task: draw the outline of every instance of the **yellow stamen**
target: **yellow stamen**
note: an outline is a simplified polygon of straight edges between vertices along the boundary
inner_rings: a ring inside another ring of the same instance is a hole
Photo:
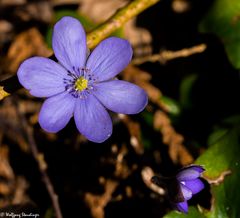
[[[75,90],[80,91],[81,91],[85,90],[88,86],[88,80],[81,76],[82,77],[80,77],[76,80],[75,84],[74,88],[75,86]]]

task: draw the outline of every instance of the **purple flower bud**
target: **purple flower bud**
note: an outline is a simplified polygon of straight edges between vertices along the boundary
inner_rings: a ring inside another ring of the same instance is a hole
[[[132,49],[128,41],[115,37],[111,37],[104,40],[94,49],[90,55],[88,51],[85,32],[81,24],[77,19],[70,17],[64,17],[55,24],[53,32],[52,44],[53,50],[58,62],[42,57],[33,57],[26,60],[22,63],[18,70],[17,75],[20,82],[33,96],[40,97],[47,97],[41,109],[39,116],[39,122],[41,127],[48,132],[57,132],[65,127],[73,115],[78,131],[91,141],[101,143],[111,136],[112,132],[112,121],[106,109],[119,113],[128,114],[133,114],[141,112],[145,107],[148,100],[146,92],[139,87],[126,81],[114,80],[114,77],[124,69],[130,63],[132,56]]]
[[[186,213],[188,212],[188,206],[187,201],[191,199],[193,195],[199,192],[204,188],[204,184],[203,183],[199,178],[204,170],[205,169],[201,166],[197,165],[192,165],[185,167],[180,170],[175,177],[168,178],[164,178],[156,176],[155,176],[150,180],[155,184],[161,186],[163,186],[167,191],[168,196],[170,201],[177,210],[181,212]]]

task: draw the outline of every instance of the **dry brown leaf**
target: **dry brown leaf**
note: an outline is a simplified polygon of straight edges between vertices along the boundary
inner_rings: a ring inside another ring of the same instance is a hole
[[[134,65],[130,65],[124,70],[123,75],[124,80],[126,80],[136,84],[143,88],[147,93],[150,101],[158,106],[165,111],[168,112],[168,108],[161,100],[162,94],[160,90],[156,87],[153,85],[152,85],[150,81],[152,77],[151,76],[148,72],[143,71],[138,68],[133,66]]]
[[[130,42],[133,47],[134,51],[134,56],[136,57],[147,56],[152,54],[152,45],[151,47],[152,38],[150,33],[147,29],[141,28],[136,26],[136,18],[127,22],[124,27],[124,37],[126,37]]]
[[[36,1],[34,2],[30,2],[24,5],[19,7],[14,11],[14,15],[18,18],[26,22],[34,20],[45,23],[51,23],[53,19],[53,11],[52,6],[49,1]]]
[[[0,20],[0,50],[4,44],[12,39],[13,35],[13,26],[9,21],[5,20]]]
[[[105,214],[104,213],[104,209],[105,207],[112,198],[112,194],[115,190],[118,184],[116,181],[110,180],[105,180],[104,183],[105,181],[104,187],[105,185],[105,193],[102,195],[95,195],[91,193],[86,193],[85,198],[85,200],[89,207],[91,211],[92,216],[95,218],[104,218]]]
[[[24,177],[18,176],[17,176],[15,184],[16,184],[15,187],[14,196],[13,196],[11,204],[16,205],[24,204],[30,202],[30,200],[28,196],[26,194],[27,188],[28,190],[29,185]]]
[[[8,147],[4,145],[1,145],[0,148],[0,177],[2,178],[0,182],[0,193],[2,197],[0,199],[0,208],[5,206],[9,204],[9,198],[13,196],[14,192],[15,182],[15,177],[12,169],[9,163],[8,151]]]
[[[28,186],[26,180],[22,177],[15,176],[11,166],[10,167],[9,158],[9,148],[5,145],[0,145],[0,176],[2,179],[0,182],[0,193],[2,197],[1,196],[0,203],[0,208],[8,206],[8,205],[24,203],[29,202],[29,198],[26,195],[26,190]]]
[[[1,107],[0,110],[0,132],[1,132],[11,140],[12,140],[18,144],[22,150],[26,152],[30,149],[28,149],[28,144],[23,136],[22,130],[21,129],[19,125],[19,121],[17,117],[16,112],[13,107],[10,106],[5,104],[5,106]]]
[[[123,72],[123,76],[124,80],[126,80],[136,84],[143,88],[147,93],[150,101],[159,107],[163,110],[168,113],[170,109],[169,110],[169,105],[166,105],[162,99],[162,94],[159,88],[153,85],[152,84],[150,80],[151,80],[152,76],[147,72],[141,70],[133,65],[129,65]]]
[[[174,163],[179,163],[183,165],[185,165],[189,164],[193,162],[193,158],[186,148],[183,144],[184,139],[183,136],[176,132],[171,124],[171,122],[168,116],[163,112],[159,110],[155,112],[154,117],[154,128],[159,131],[162,134],[163,138],[163,143],[168,145],[169,147],[169,155]]]
[[[14,105],[13,106],[11,97],[4,100],[0,108],[0,132],[1,132],[11,140],[12,140],[17,143],[24,152],[28,152],[29,151],[29,147],[24,136],[23,132],[21,128],[21,124]],[[37,113],[39,111],[40,107],[40,102],[34,102],[30,100],[19,100],[19,109],[25,114],[33,113]]]
[[[125,160],[124,159],[124,158],[128,152],[128,150],[126,146],[127,145],[123,145],[119,151],[119,152],[116,159],[115,170],[114,175],[119,178],[124,179],[126,179],[129,175],[131,172],[131,171],[128,166]]]
[[[174,12],[179,13],[183,13],[189,11],[191,9],[191,5],[190,1],[186,0],[173,0],[172,3],[172,8]]]
[[[185,165],[193,162],[193,158],[187,150],[183,144],[183,140],[184,140],[183,136],[177,133],[172,126],[169,118],[166,113],[161,111],[157,111],[154,116],[154,128],[159,131],[160,131],[163,136],[163,143],[169,145],[169,154],[173,161],[173,162],[178,163]],[[147,93],[150,101],[157,105],[162,109],[167,112],[168,110],[164,103],[161,100],[161,95],[162,97],[161,91],[150,83],[151,76],[150,74],[139,69],[131,65],[129,65],[123,73],[123,78],[128,81],[132,82],[142,87]],[[132,127],[129,127],[129,133],[131,130]]]
[[[1,163],[0,172],[1,176],[3,176],[9,179],[13,179],[14,177],[13,171],[10,168],[10,166],[8,162],[9,150],[7,146],[1,145],[0,148],[0,159]]]
[[[80,0],[50,0],[52,5],[55,6],[62,5],[66,5],[79,4],[80,2]]]
[[[7,58],[7,65],[6,67],[10,72],[15,73],[17,70],[21,62],[28,58],[32,56],[42,56],[47,57],[51,55],[52,51],[48,48],[47,47],[40,32],[35,28],[32,28],[18,35],[13,42],[10,47],[8,51]]]
[[[119,117],[127,127],[130,134],[130,143],[134,149],[136,153],[140,155],[143,154],[144,150],[144,147],[141,138],[141,128],[139,123],[131,120],[128,115],[119,114]]]
[[[2,7],[5,6],[10,6],[21,5],[26,3],[26,0],[0,0],[0,4]]]
[[[96,23],[100,23],[105,21],[106,20],[111,16],[120,8],[124,6],[128,3],[128,0],[113,0],[115,1],[109,0],[79,0],[80,4],[79,11],[84,14],[88,16],[90,19]]]

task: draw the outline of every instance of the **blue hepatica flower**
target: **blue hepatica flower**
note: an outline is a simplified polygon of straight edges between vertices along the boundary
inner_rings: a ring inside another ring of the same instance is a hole
[[[130,63],[132,56],[132,49],[128,41],[115,37],[111,37],[104,40],[97,46],[89,56],[86,41],[86,34],[81,24],[77,19],[70,17],[64,17],[55,24],[53,32],[52,44],[53,50],[58,62],[42,57],[33,57],[24,61],[19,68],[17,74],[20,82],[33,96],[40,97],[47,97],[41,109],[39,116],[39,122],[42,128],[48,132],[57,132],[65,127],[73,115],[78,129],[85,137],[94,142],[102,142],[109,138],[112,133],[112,122],[107,110],[108,109],[117,113],[130,114],[140,113],[145,107],[147,103],[147,96],[145,91],[139,87],[128,82],[114,79],[114,77],[124,69]]]
[[[196,165],[191,165],[180,170],[180,171],[176,176],[180,189],[179,190],[178,196],[177,198],[181,201],[179,202],[175,202],[176,208],[180,211],[186,213],[188,212],[188,206],[187,201],[192,198],[193,195],[198,193],[199,192],[204,188],[204,184],[203,183],[199,178],[204,169],[202,166]]]
[[[199,178],[204,169],[202,166],[196,165],[190,165],[180,170],[175,177],[171,178],[163,178],[156,176],[152,177],[151,181],[156,184],[161,186],[162,185],[166,188],[169,199],[173,205],[177,210],[181,212],[186,213],[188,212],[188,205],[187,201],[191,199],[193,195],[198,193],[199,192],[204,188],[204,184],[203,183]]]

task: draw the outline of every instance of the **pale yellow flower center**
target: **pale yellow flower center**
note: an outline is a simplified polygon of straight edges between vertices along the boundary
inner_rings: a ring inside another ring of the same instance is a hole
[[[76,91],[81,91],[85,90],[88,86],[88,80],[86,79],[82,76],[78,78],[75,82],[75,83],[74,87]]]

